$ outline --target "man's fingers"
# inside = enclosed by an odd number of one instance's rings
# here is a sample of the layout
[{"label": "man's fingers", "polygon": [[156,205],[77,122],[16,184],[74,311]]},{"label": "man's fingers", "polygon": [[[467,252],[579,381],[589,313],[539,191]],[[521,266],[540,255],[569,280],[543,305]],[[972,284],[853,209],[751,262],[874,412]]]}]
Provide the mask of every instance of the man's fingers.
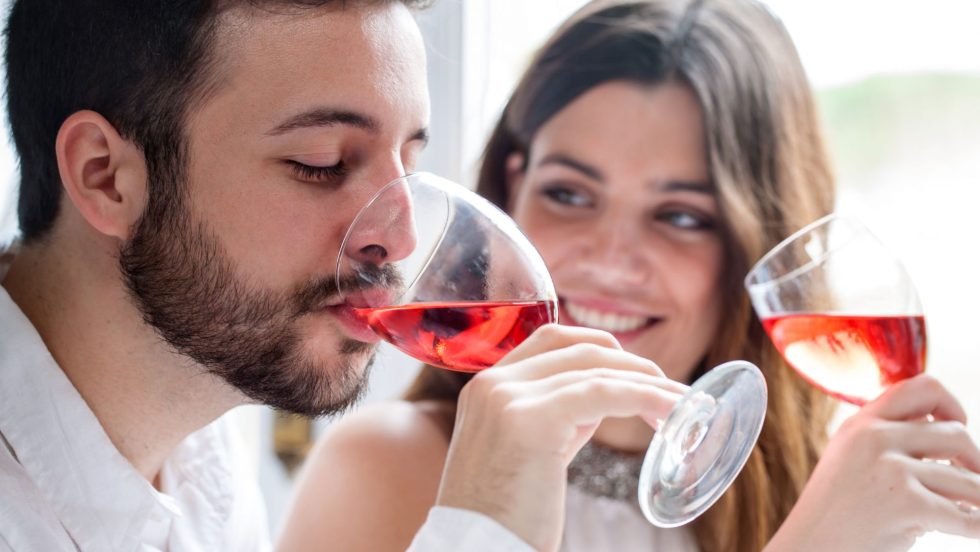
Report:
[{"label": "man's fingers", "polygon": [[535,332],[503,358],[498,364],[498,366],[508,365],[551,351],[580,343],[585,344],[590,344],[613,349],[623,349],[619,343],[611,333],[587,328],[554,324],[548,324],[538,328]]},{"label": "man's fingers", "polygon": [[616,379],[645,385],[658,387],[669,393],[676,395],[678,400],[688,391],[689,387],[664,377],[655,376],[644,372],[601,367],[593,368],[558,373],[541,379],[528,382],[515,383],[515,389],[524,395],[545,394],[566,386],[594,379]]},{"label": "man's fingers", "polygon": [[652,361],[624,351],[590,343],[576,343],[562,348],[545,352],[514,365],[502,367],[506,372],[505,378],[527,380],[544,378],[562,372],[602,367],[641,373],[664,378],[664,372]]},{"label": "man's fingers", "polygon": [[625,417],[640,416],[649,421],[666,418],[679,398],[678,394],[655,385],[640,383],[621,378],[594,377],[559,387],[548,393],[526,398],[525,401],[542,416],[554,423],[569,427],[589,425],[608,417]]}]

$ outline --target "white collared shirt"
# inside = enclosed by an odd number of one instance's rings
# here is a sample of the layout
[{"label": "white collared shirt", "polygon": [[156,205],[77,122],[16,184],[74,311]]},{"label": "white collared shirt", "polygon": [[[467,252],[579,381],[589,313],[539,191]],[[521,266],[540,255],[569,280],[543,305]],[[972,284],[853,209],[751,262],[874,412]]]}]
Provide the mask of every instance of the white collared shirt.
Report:
[{"label": "white collared shirt", "polygon": [[[183,440],[163,465],[158,492],[115,448],[90,408],[58,366],[30,321],[0,286],[0,551],[190,551],[253,551],[270,549],[264,506],[254,478],[240,468],[238,437],[230,421],[220,419]],[[0,281],[7,270],[0,255]]]},{"label": "white collared shirt", "polygon": [[[159,492],[116,450],[96,417],[52,357],[35,328],[0,285],[0,552],[121,551],[262,551],[270,549],[264,506],[254,479],[240,468],[241,447],[230,421],[220,419],[185,439],[167,460],[161,472]],[[473,552],[534,552],[528,545],[492,519],[471,511],[435,506],[410,548],[410,552],[468,551]],[[0,282],[4,278],[9,260],[0,248]]]}]

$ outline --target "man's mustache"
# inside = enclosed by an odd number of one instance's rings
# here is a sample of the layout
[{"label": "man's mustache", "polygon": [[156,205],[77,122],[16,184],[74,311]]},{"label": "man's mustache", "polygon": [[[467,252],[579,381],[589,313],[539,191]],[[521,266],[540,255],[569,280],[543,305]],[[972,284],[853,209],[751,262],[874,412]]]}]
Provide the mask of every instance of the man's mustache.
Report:
[{"label": "man's mustache", "polygon": [[405,285],[403,277],[394,265],[387,265],[380,267],[372,265],[361,265],[357,272],[343,276],[339,278],[332,276],[325,277],[308,284],[294,294],[297,316],[319,310],[326,304],[333,302],[341,297],[362,292],[376,290],[403,290]]}]

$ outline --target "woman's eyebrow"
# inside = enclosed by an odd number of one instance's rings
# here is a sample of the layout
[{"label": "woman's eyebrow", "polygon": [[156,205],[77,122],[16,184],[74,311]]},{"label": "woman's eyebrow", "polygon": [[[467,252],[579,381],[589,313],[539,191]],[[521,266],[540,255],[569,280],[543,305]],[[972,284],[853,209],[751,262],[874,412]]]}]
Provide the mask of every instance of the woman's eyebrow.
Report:
[{"label": "woman's eyebrow", "polygon": [[600,170],[584,162],[575,159],[565,154],[555,153],[546,156],[537,163],[539,167],[551,164],[563,166],[581,173],[590,178],[595,180],[600,183],[604,183],[604,177]]}]

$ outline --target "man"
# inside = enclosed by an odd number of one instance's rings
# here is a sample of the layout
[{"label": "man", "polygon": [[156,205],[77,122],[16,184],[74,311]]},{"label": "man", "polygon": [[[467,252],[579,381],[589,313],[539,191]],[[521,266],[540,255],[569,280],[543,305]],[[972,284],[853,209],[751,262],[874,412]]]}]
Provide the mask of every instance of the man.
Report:
[{"label": "man", "polygon": [[[8,112],[21,164],[20,218],[23,246],[3,259],[0,307],[0,550],[261,550],[268,544],[260,499],[236,471],[234,442],[220,417],[236,405],[259,402],[313,416],[339,412],[358,398],[375,345],[338,295],[332,274],[344,231],[359,208],[385,183],[411,170],[425,142],[429,112],[423,46],[410,11],[420,1],[91,1],[33,0],[14,2],[7,28]],[[621,352],[609,335],[550,327],[520,348],[497,373],[475,379],[460,405],[461,418],[437,505],[413,546],[421,550],[555,548],[561,528],[564,467],[604,415],[664,416],[678,393],[652,364]],[[400,228],[387,228],[342,252],[352,256],[379,254],[395,260],[413,247]]]}]

